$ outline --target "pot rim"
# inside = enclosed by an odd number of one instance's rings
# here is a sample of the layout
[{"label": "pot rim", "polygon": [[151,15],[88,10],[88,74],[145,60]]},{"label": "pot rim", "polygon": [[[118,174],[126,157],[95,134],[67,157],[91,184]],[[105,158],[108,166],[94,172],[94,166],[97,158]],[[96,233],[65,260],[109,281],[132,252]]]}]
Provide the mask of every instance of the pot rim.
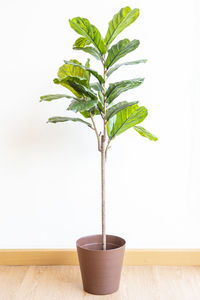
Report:
[{"label": "pot rim", "polygon": [[[126,243],[125,239],[122,238],[118,236],[114,235],[107,234],[106,237],[112,237],[119,238],[122,242],[123,244],[117,247],[116,248],[103,250],[103,249],[98,250],[92,249],[88,249],[83,246],[85,245],[78,245],[78,243],[81,239],[85,238],[89,238],[93,237],[102,236],[101,234],[95,234],[97,235],[92,235],[84,236],[80,238],[76,241],[76,244],[77,248],[80,248],[87,251],[96,252],[101,252],[112,251],[116,251],[123,247],[125,247]],[[92,244],[96,244],[98,243],[94,243]]]}]

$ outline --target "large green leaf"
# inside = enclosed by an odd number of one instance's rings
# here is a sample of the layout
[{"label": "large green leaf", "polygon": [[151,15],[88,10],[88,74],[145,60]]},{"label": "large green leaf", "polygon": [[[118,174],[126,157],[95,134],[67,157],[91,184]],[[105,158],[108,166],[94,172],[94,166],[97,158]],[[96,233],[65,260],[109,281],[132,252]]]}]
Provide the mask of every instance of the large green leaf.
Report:
[{"label": "large green leaf", "polygon": [[54,79],[54,83],[58,84],[68,82],[66,81],[70,80],[77,83],[82,85],[86,87],[88,87],[88,83],[87,79],[81,77],[71,76],[65,76],[67,77],[60,78],[56,78]]},{"label": "large green leaf", "polygon": [[106,36],[104,41],[107,47],[108,47],[120,32],[121,32],[127,27],[135,21],[139,15],[139,9],[135,8],[137,9],[130,10],[132,9],[129,7],[125,7],[121,9],[120,10],[117,14],[114,15],[112,19],[109,23],[108,32],[107,30]]},{"label": "large green leaf", "polygon": [[144,60],[139,60],[127,62],[119,64],[117,64],[110,69],[109,70],[106,75],[107,75],[108,78],[114,71],[115,71],[122,66],[127,65],[133,65],[141,63],[146,63],[147,61],[147,59],[142,59]]},{"label": "large green leaf", "polygon": [[127,91],[127,90],[135,88],[142,84],[144,80],[144,78],[135,78],[137,79],[126,80],[119,82],[109,84],[109,87],[106,92],[107,102],[109,104],[123,92]]},{"label": "large green leaf", "polygon": [[[57,74],[59,78],[63,78],[67,76],[71,76],[84,78],[87,79],[86,72],[81,66],[83,65],[75,59],[74,60],[70,60],[70,64],[65,64],[60,67]],[[71,63],[77,64],[75,65],[77,66],[72,65]]]},{"label": "large green leaf", "polygon": [[93,116],[96,115],[100,115],[100,111],[103,112],[104,112],[104,108],[103,104],[99,101],[97,103],[97,107],[96,105],[93,107],[87,110],[81,111],[79,112],[86,118],[90,118],[90,114],[91,112]]},{"label": "large green leaf", "polygon": [[100,98],[100,102],[99,100],[97,104],[99,110],[104,113],[104,104],[101,100]]},{"label": "large green leaf", "polygon": [[[88,80],[88,72],[87,72],[82,68],[81,67],[82,64],[76,60],[71,60],[69,61],[78,65],[76,66],[74,66],[70,64],[65,64],[60,67],[57,74],[60,80],[69,76],[75,77],[82,78],[82,84],[86,85],[87,86],[89,85]],[[80,98],[81,96],[82,98],[82,94],[80,94],[71,86],[65,82],[58,82],[62,85],[67,88],[76,96]],[[56,83],[59,83],[57,82],[53,81]]]},{"label": "large green leaf", "polygon": [[120,111],[116,114],[108,121],[107,126],[107,132],[110,140],[114,138],[128,129],[141,122],[145,119],[148,113],[147,109],[144,106],[138,107],[137,103],[133,105],[128,107]]},{"label": "large green leaf", "polygon": [[92,47],[85,47],[91,43],[92,42],[88,41],[85,37],[81,37],[77,39],[74,44],[73,47],[74,50],[81,50],[92,55],[93,56],[98,60],[102,60],[102,57],[100,53],[96,48]]},{"label": "large green leaf", "polygon": [[144,128],[140,126],[133,126],[133,130],[134,128],[140,135],[149,139],[150,140],[157,141],[158,139],[157,137],[149,132]]},{"label": "large green leaf", "polygon": [[89,42],[85,37],[79,37],[75,42],[73,46],[74,47],[85,47],[85,46],[90,44],[90,40]]},{"label": "large green leaf", "polygon": [[90,118],[90,112],[88,111],[82,111],[84,112],[80,112],[83,117],[86,118]]},{"label": "large green leaf", "polygon": [[87,110],[89,110],[97,105],[97,101],[99,100],[95,99],[93,100],[84,101],[82,100],[75,100],[71,102],[71,103],[67,109],[67,110],[71,110],[75,112],[83,112]]},{"label": "large green leaf", "polygon": [[[87,71],[85,72],[88,83],[90,82],[90,77],[91,73]],[[90,59],[88,58],[85,65],[86,68],[90,68]]]},{"label": "large green leaf", "polygon": [[101,54],[105,54],[106,52],[106,48],[102,37],[99,31],[95,26],[90,23],[88,19],[79,17],[77,17],[70,20],[69,19],[70,26],[79,34],[83,36],[89,41],[94,44],[94,46],[98,49]]},{"label": "large green leaf", "polygon": [[100,91],[98,91],[98,96],[102,104],[104,104],[104,100],[103,93]]},{"label": "large green leaf", "polygon": [[93,47],[73,47],[74,50],[81,50],[92,55],[93,56],[98,60],[102,60],[102,58],[99,52]]},{"label": "large green leaf", "polygon": [[111,118],[117,113],[125,108],[129,107],[130,106],[135,105],[139,102],[138,101],[132,102],[131,102],[124,101],[120,102],[114,105],[107,109],[106,115],[105,118],[107,121]]},{"label": "large green leaf", "polygon": [[80,66],[83,70],[87,71],[97,78],[98,79],[100,83],[104,83],[105,82],[103,78],[99,73],[98,75],[98,72],[88,67],[81,65],[79,65],[70,61],[63,61],[67,64],[70,64],[74,66]]},{"label": "large green leaf", "polygon": [[130,40],[128,39],[124,39],[122,40],[121,40],[116,44],[111,47],[108,51],[108,56],[105,63],[105,67],[108,69],[121,58],[125,56],[127,54],[133,51],[138,47],[140,43],[139,40],[128,41]]},{"label": "large green leaf", "polygon": [[98,92],[98,95],[100,100],[102,104],[104,103],[104,99],[102,91],[102,85],[98,82],[94,82],[96,83],[92,83],[90,84],[91,88]]},{"label": "large green leaf", "polygon": [[90,118],[91,117],[90,114],[91,112],[93,116],[95,115],[99,115],[100,113],[98,109],[96,108],[92,108],[92,109],[80,112],[82,116],[84,116],[86,118]]},{"label": "large green leaf", "polygon": [[64,122],[71,121],[76,122],[80,122],[85,124],[91,128],[92,128],[92,125],[90,123],[83,120],[79,118],[64,117],[60,117],[57,116],[53,117],[52,117],[48,119],[47,123],[53,123]]},{"label": "large green leaf", "polygon": [[60,78],[56,78],[54,79],[54,83],[63,85],[64,86],[72,90],[73,91],[75,91],[74,94],[76,93],[77,94],[79,98],[84,96],[88,97],[92,99],[97,99],[97,95],[91,90],[87,87],[87,80],[82,78],[70,76],[67,76],[61,79]]},{"label": "large green leaf", "polygon": [[40,97],[40,102],[45,101],[49,101],[56,100],[61,98],[65,98],[77,100],[78,98],[71,96],[70,96],[63,94],[48,94],[50,95],[45,95]]},{"label": "large green leaf", "polygon": [[90,84],[91,88],[95,90],[96,91],[102,91],[102,87],[100,83],[99,82],[95,82]]}]

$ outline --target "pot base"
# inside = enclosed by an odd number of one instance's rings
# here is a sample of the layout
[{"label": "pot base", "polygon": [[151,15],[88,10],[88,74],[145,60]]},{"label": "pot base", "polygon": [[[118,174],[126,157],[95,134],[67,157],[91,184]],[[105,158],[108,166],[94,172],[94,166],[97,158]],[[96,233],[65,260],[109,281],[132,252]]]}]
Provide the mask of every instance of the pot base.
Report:
[{"label": "pot base", "polygon": [[111,235],[106,236],[107,245],[106,246],[106,250],[102,250],[102,235],[94,235],[81,238],[77,241],[77,249],[79,260],[84,290],[89,293],[97,295],[104,295],[113,293],[117,291],[119,287],[120,278],[123,259],[125,247],[125,240],[119,237]]}]

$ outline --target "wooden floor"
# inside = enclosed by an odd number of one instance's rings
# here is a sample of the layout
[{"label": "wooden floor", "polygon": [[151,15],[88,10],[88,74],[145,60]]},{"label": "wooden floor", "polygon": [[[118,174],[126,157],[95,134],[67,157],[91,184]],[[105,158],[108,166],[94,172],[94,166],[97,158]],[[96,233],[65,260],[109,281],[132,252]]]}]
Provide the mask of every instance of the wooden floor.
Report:
[{"label": "wooden floor", "polygon": [[47,266],[35,267],[37,266],[25,267],[0,266],[0,300],[58,300],[83,300],[170,300],[200,300],[200,267],[173,267],[153,266],[123,267],[120,290],[112,295],[104,296],[96,296],[88,294],[82,290],[80,273],[78,267],[66,266]]}]

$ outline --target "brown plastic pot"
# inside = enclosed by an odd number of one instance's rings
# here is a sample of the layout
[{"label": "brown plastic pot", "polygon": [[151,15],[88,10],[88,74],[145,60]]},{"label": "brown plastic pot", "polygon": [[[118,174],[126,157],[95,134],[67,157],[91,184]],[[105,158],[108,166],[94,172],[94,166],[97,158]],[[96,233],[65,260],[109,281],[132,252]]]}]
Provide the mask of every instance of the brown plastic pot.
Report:
[{"label": "brown plastic pot", "polygon": [[83,284],[83,288],[86,292],[97,295],[104,295],[113,293],[118,290],[119,286],[122,266],[124,254],[125,246],[125,240],[117,236],[109,235],[106,236],[106,250],[102,250],[102,235],[91,235],[93,236],[88,236],[78,239],[76,243]]}]

